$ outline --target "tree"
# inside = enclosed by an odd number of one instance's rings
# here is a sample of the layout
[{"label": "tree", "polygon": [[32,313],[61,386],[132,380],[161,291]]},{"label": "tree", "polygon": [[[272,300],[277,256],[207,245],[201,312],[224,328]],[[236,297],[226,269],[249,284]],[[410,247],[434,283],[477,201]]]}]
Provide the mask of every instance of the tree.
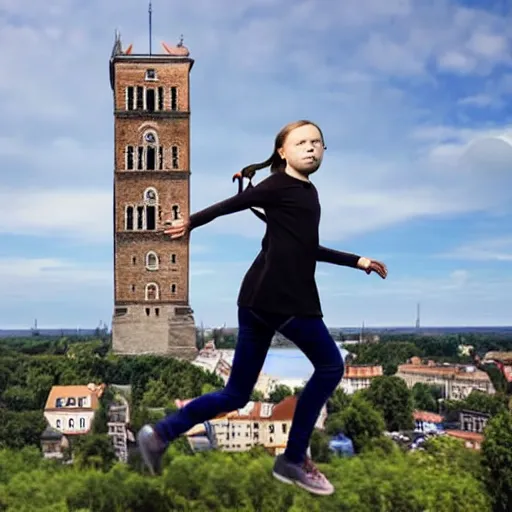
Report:
[{"label": "tree", "polygon": [[315,462],[326,463],[330,462],[332,456],[332,452],[329,447],[330,438],[328,434],[319,430],[315,428],[313,431],[310,442],[311,456]]},{"label": "tree", "polygon": [[425,411],[438,412],[438,405],[436,400],[432,392],[431,386],[427,384],[418,382],[413,386],[412,391],[413,404],[415,409]]},{"label": "tree", "polygon": [[278,403],[285,399],[286,398],[293,395],[293,391],[288,386],[284,385],[277,385],[276,387],[269,396],[269,401],[273,403]]},{"label": "tree", "polygon": [[264,401],[265,398],[263,393],[261,391],[254,389],[251,394],[250,400],[256,402],[260,402]]},{"label": "tree", "polygon": [[87,434],[77,439],[73,445],[72,449],[73,453],[73,457],[77,467],[82,468],[94,467],[103,471],[108,471],[117,460],[111,439],[108,435],[100,434]]},{"label": "tree", "polygon": [[376,408],[369,402],[357,394],[352,400],[350,406],[336,415],[342,432],[352,440],[355,452],[360,452],[370,441],[370,440],[381,436],[385,427],[384,419]]},{"label": "tree", "polygon": [[508,411],[503,411],[491,419],[487,424],[485,430],[485,437],[482,446],[482,452],[483,464],[486,470],[485,479],[488,491],[491,497],[494,512],[509,512],[512,508],[512,413]]},{"label": "tree", "polygon": [[382,414],[385,420],[386,426],[389,431],[405,430],[413,429],[414,423],[412,414],[413,410],[412,396],[404,380],[395,376],[382,376],[374,379],[368,389],[364,390],[367,398]]},{"label": "tree", "polygon": [[342,388],[338,387],[331,396],[327,402],[327,410],[328,414],[335,414],[345,409],[350,403],[350,398]]}]

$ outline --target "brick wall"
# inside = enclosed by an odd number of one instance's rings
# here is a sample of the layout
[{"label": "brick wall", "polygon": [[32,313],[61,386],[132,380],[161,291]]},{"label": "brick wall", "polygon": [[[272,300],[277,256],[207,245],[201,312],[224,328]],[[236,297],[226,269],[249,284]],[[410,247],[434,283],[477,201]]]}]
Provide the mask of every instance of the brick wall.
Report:
[{"label": "brick wall", "polygon": [[[153,63],[141,62],[134,62],[132,59],[127,61],[116,63],[115,102],[115,106],[116,110],[124,110],[126,105],[126,87],[140,85],[155,86],[153,87],[163,86],[168,89],[171,87],[177,87],[178,93],[177,98],[179,111],[189,111],[189,75],[190,61],[184,60],[181,62],[163,63],[157,62]],[[145,73],[148,68],[155,69],[158,79],[157,81],[145,81]],[[163,108],[170,109],[170,97],[167,91]]]}]

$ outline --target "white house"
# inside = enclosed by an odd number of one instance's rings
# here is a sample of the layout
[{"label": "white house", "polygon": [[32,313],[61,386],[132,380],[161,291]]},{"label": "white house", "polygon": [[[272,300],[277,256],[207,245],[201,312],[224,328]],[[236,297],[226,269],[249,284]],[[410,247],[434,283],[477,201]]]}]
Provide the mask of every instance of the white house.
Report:
[{"label": "white house", "polygon": [[99,399],[102,395],[105,388],[104,384],[97,386],[93,383],[86,385],[53,386],[48,396],[44,411],[44,415],[49,425],[65,435],[82,434],[88,433],[91,428],[95,413],[99,407]]}]

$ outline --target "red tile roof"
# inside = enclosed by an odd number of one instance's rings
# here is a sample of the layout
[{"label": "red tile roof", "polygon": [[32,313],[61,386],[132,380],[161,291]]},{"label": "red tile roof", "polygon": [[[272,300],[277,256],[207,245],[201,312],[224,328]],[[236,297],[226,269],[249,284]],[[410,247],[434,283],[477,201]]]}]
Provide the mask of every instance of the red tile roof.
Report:
[{"label": "red tile roof", "polygon": [[479,433],[463,431],[461,430],[446,430],[445,433],[450,436],[460,439],[470,441],[482,442],[484,439],[484,435]]},{"label": "red tile roof", "polygon": [[418,411],[414,411],[413,416],[415,420],[436,423],[440,423],[443,421],[443,417],[441,415],[427,411],[423,411],[417,410]]}]

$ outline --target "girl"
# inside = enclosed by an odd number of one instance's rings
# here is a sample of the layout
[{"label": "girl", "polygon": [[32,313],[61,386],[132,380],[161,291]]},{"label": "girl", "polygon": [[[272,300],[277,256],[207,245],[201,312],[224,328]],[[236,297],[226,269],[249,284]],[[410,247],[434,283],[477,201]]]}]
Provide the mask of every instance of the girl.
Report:
[{"label": "girl", "polygon": [[248,209],[263,208],[266,215],[258,215],[267,225],[260,252],[244,278],[238,298],[239,333],[230,377],[224,389],[197,398],[181,409],[152,426],[146,425],[139,431],[137,438],[142,456],[151,473],[158,472],[162,456],[170,442],[196,425],[209,420],[224,412],[228,412],[244,407],[249,399],[262,367],[275,332],[279,332],[297,345],[314,365],[314,372],[298,400],[285,453],[276,458],[272,475],[282,482],[294,483],[315,494],[327,495],[334,493],[334,487],[306,455],[311,435],[322,408],[343,377],[344,365],[340,351],[324,324],[315,278],[316,262],[320,261],[375,272],[384,279],[388,271],[382,263],[352,254],[331,250],[319,245],[320,206],[317,191],[309,177],[320,168],[325,148],[323,134],[316,124],[303,120],[286,125],[277,135],[273,154],[267,161],[244,168],[240,176],[252,178],[256,170],[271,166],[271,175],[256,186],[250,187],[238,194],[190,216],[189,221],[163,231],[173,238],[181,237],[221,216]]}]

